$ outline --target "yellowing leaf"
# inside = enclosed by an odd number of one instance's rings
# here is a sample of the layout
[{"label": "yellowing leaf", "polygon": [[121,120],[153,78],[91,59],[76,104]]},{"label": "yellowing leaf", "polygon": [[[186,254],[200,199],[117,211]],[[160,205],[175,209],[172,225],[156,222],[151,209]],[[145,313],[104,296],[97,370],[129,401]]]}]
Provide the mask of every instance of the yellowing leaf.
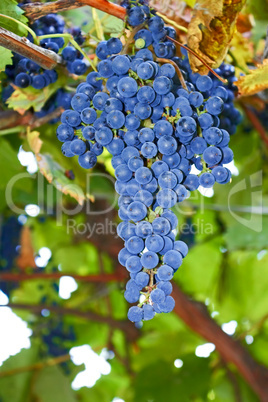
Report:
[{"label": "yellowing leaf", "polygon": [[235,60],[237,67],[241,69],[243,71],[248,73],[248,69],[247,64],[252,61],[254,53],[253,45],[249,40],[248,38],[244,38],[242,34],[237,31],[234,35],[231,42],[230,51],[232,52],[231,55]]},{"label": "yellowing leaf", "polygon": [[[193,16],[188,28],[187,45],[192,49],[207,62],[208,65],[214,68],[220,65],[226,55],[230,42],[235,31],[235,24],[237,16],[245,3],[245,0],[219,0],[215,1],[207,0],[200,0],[196,2],[194,9]],[[194,56],[189,53],[189,58],[193,71],[196,72],[207,73],[207,68]]]},{"label": "yellowing leaf", "polygon": [[36,154],[40,152],[41,147],[43,143],[41,139],[39,137],[40,133],[37,131],[30,132],[30,130],[27,134],[27,136],[28,142],[32,151]]},{"label": "yellowing leaf", "polygon": [[28,87],[24,89],[23,88],[19,88],[15,86],[15,90],[12,94],[7,101],[8,107],[16,111],[21,114],[24,114],[25,111],[33,107],[34,111],[40,111],[46,102],[59,88],[64,86],[66,79],[66,77],[62,74],[59,78],[55,83],[49,85],[41,90],[34,89],[33,87]]},{"label": "yellowing leaf", "polygon": [[268,87],[268,59],[265,59],[262,64],[258,65],[256,69],[252,70],[251,69],[249,74],[241,77],[236,83],[237,86],[241,95],[252,95],[264,90]]}]

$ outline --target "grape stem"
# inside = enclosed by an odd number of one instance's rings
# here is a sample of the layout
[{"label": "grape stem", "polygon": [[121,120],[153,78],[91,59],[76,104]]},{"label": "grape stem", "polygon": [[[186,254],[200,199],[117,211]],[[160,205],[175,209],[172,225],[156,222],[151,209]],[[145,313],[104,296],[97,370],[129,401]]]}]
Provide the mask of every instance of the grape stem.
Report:
[{"label": "grape stem", "polygon": [[225,83],[229,82],[225,79],[224,79],[217,74],[204,60],[204,59],[200,57],[197,53],[190,48],[186,46],[172,38],[168,36],[166,37],[171,41],[175,43],[186,50],[193,55],[200,61],[201,61],[204,66],[205,64],[205,66],[212,74],[218,78],[221,82]]},{"label": "grape stem", "polygon": [[176,22],[170,19],[163,14],[159,12],[156,12],[156,14],[160,17],[167,23],[170,25],[174,26],[176,28],[181,31],[185,32],[186,34],[188,31],[189,30],[185,27],[176,23]]},{"label": "grape stem", "polygon": [[159,62],[164,63],[168,63],[173,65],[178,75],[178,77],[183,88],[184,89],[188,92],[188,88],[187,87],[183,76],[180,69],[177,64],[173,61],[169,59],[161,58],[159,58],[155,59]]},{"label": "grape stem", "polygon": [[126,13],[126,9],[118,5],[105,0],[59,0],[54,2],[44,3],[34,3],[22,5],[21,7],[25,12],[26,17],[31,20],[35,20],[44,16],[51,13],[55,13],[77,8],[85,6],[90,6],[123,20],[125,19]]}]

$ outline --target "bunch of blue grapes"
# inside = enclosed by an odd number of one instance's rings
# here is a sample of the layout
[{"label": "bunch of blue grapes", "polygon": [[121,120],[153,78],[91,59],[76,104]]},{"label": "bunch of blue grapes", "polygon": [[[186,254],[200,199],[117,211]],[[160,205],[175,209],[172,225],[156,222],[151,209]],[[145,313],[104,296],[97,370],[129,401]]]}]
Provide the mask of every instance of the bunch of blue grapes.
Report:
[{"label": "bunch of blue grapes", "polygon": [[[175,236],[178,221],[171,209],[188,197],[191,191],[197,190],[199,186],[210,188],[216,183],[225,184],[231,180],[231,171],[225,166],[233,160],[233,152],[228,146],[230,138],[241,118],[238,110],[234,108],[234,78],[230,84],[224,85],[213,75],[202,76],[192,73],[187,55],[181,58],[175,56],[175,47],[168,37],[176,38],[176,33],[172,27],[166,27],[160,17],[153,14],[146,4],[128,6],[128,27],[143,25],[134,35],[132,49],[126,49],[117,37],[99,43],[95,53],[100,60],[97,67],[98,71],[88,73],[86,83],[79,84],[71,102],[73,110],[68,110],[63,113],[57,132],[58,139],[63,142],[62,151],[68,157],[78,156],[78,162],[85,170],[94,167],[104,147],[111,153],[116,180],[115,188],[119,196],[119,217],[122,221],[118,226],[118,235],[124,240],[124,247],[119,254],[119,262],[130,272],[130,280],[126,283],[125,299],[130,303],[138,303],[129,309],[127,318],[136,323],[152,319],[156,313],[167,313],[173,310],[175,302],[171,295],[173,286],[170,281],[188,253],[188,246],[182,241],[176,241]],[[233,77],[233,69],[223,64],[219,70],[222,75]],[[181,70],[185,83],[179,80],[176,68]]]}]

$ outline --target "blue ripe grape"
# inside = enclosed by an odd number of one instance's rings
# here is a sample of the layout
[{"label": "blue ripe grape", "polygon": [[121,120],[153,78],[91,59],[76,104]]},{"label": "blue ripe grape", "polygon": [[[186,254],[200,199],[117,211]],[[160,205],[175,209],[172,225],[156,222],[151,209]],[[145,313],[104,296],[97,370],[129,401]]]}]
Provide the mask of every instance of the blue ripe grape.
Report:
[{"label": "blue ripe grape", "polygon": [[202,94],[200,92],[194,91],[195,92],[191,92],[189,96],[189,101],[191,105],[197,108],[199,108],[202,104],[204,100],[204,98]]},{"label": "blue ripe grape", "polygon": [[132,177],[132,172],[125,163],[116,167],[115,172],[115,177],[120,181],[125,182],[129,181]]},{"label": "blue ripe grape", "polygon": [[152,142],[153,141],[155,137],[154,133],[152,129],[148,128],[144,127],[146,128],[143,128],[139,131],[138,138],[141,143],[150,142]]},{"label": "blue ripe grape", "polygon": [[90,101],[87,95],[78,93],[74,95],[71,101],[71,105],[75,111],[80,112],[84,109],[90,106]]},{"label": "blue ripe grape", "polygon": [[217,166],[213,168],[211,173],[212,173],[215,178],[216,182],[221,183],[225,181],[227,179],[228,175],[228,169],[225,168],[221,166]]},{"label": "blue ripe grape", "polygon": [[110,154],[116,156],[121,154],[124,148],[124,142],[119,138],[113,138],[111,142],[107,145],[107,149]]},{"label": "blue ripe grape", "polygon": [[131,256],[127,258],[126,263],[126,269],[130,272],[140,272],[142,269],[142,265],[140,257],[133,255],[131,255]]},{"label": "blue ripe grape", "polygon": [[174,189],[174,190],[176,193],[178,198],[178,202],[181,202],[188,197],[188,192],[185,186],[181,184],[178,184]]},{"label": "blue ripe grape", "polygon": [[75,48],[71,46],[67,46],[63,49],[62,54],[62,56],[64,60],[72,62],[76,59],[76,55],[77,53]]},{"label": "blue ripe grape", "polygon": [[113,134],[111,130],[107,127],[104,127],[99,130],[95,132],[95,138],[98,143],[102,145],[106,145],[110,143],[112,143],[111,142],[113,138]]},{"label": "blue ripe grape", "polygon": [[139,65],[137,69],[137,73],[138,75],[141,79],[146,80],[151,79],[154,74],[154,69],[152,65],[148,62],[144,62],[140,64]]},{"label": "blue ripe grape", "polygon": [[169,250],[171,251],[167,251],[167,252],[164,256],[163,261],[164,263],[170,266],[174,269],[176,269],[180,267],[182,263],[182,257],[180,253],[178,251],[174,250]]},{"label": "blue ripe grape", "polygon": [[140,184],[145,184],[149,183],[152,179],[152,173],[150,169],[146,167],[141,167],[137,169],[135,173],[135,177],[136,181]]},{"label": "blue ripe grape", "polygon": [[83,109],[81,113],[81,119],[83,123],[88,124],[93,124],[97,117],[97,115],[96,111],[92,108],[86,107],[88,108]]},{"label": "blue ripe grape", "polygon": [[145,21],[146,16],[142,8],[138,6],[135,6],[129,10],[128,15],[128,23],[133,26],[137,26],[141,24]]},{"label": "blue ripe grape", "polygon": [[167,219],[169,222],[171,226],[171,228],[172,230],[177,228],[178,224],[178,220],[175,214],[171,211],[167,211],[161,214],[162,217]]},{"label": "blue ripe grape", "polygon": [[75,127],[79,126],[81,122],[81,118],[79,113],[77,111],[67,110],[62,114],[61,118],[61,122],[70,125],[71,127]]},{"label": "blue ripe grape", "polygon": [[135,279],[135,283],[136,281],[137,285],[143,288],[148,285],[150,276],[145,272],[140,272],[136,275]]},{"label": "blue ripe grape", "polygon": [[142,159],[138,156],[134,156],[130,158],[128,162],[128,166],[130,170],[134,172],[139,168],[144,166],[144,163]]},{"label": "blue ripe grape", "polygon": [[46,81],[43,75],[39,74],[37,75],[32,78],[32,82],[31,83],[33,88],[37,89],[41,89],[45,87],[46,85]]},{"label": "blue ripe grape", "polygon": [[165,135],[165,136],[160,137],[160,138],[157,143],[160,154],[161,153],[164,155],[169,155],[174,154],[177,148],[177,143],[174,137],[168,136]]},{"label": "blue ripe grape", "polygon": [[204,138],[200,137],[196,137],[190,141],[190,147],[194,154],[202,154],[207,147],[207,144]]},{"label": "blue ripe grape", "polygon": [[111,110],[113,111],[109,112],[106,119],[109,126],[114,129],[118,129],[122,127],[124,125],[125,119],[125,115],[119,110]]},{"label": "blue ripe grape", "polygon": [[158,288],[155,289],[151,292],[150,297],[153,303],[158,303],[156,304],[163,303],[165,301],[166,297],[164,292],[160,289],[156,289]]},{"label": "blue ripe grape", "polygon": [[161,174],[158,179],[158,180],[160,187],[165,188],[173,189],[176,186],[177,182],[177,178],[175,174],[170,171],[169,171],[161,173]]},{"label": "blue ripe grape", "polygon": [[74,132],[73,128],[66,124],[60,124],[62,125],[58,126],[57,131],[56,130],[58,140],[62,142],[70,141],[72,140],[74,136]]},{"label": "blue ripe grape", "polygon": [[76,139],[72,141],[70,147],[71,151],[76,155],[81,155],[86,152],[87,146],[86,148],[86,144],[83,140],[77,139]]},{"label": "blue ripe grape", "polygon": [[208,76],[199,76],[195,84],[197,88],[200,92],[203,92],[210,91],[213,85],[212,79]]},{"label": "blue ripe grape", "polygon": [[102,85],[101,75],[97,72],[95,72],[93,71],[88,74],[86,79],[87,83],[91,85],[96,88],[100,89]]},{"label": "blue ripe grape", "polygon": [[170,169],[174,169],[174,168],[178,167],[181,161],[181,157],[180,156],[177,152],[171,155],[163,155],[162,160],[162,161],[166,163]]},{"label": "blue ripe grape", "polygon": [[108,94],[107,94],[104,92],[97,92],[99,93],[95,94],[92,100],[93,104],[94,107],[99,110],[104,110],[106,102],[109,98]]},{"label": "blue ripe grape", "polygon": [[141,238],[137,236],[134,236],[129,239],[128,239],[126,243],[126,247],[129,252],[133,254],[139,254],[142,250],[143,252],[144,246],[144,242]]},{"label": "blue ripe grape", "polygon": [[177,125],[177,132],[182,135],[194,134],[196,131],[197,126],[195,121],[192,117],[188,116],[186,116],[181,118],[180,118]]},{"label": "blue ripe grape", "polygon": [[130,131],[125,132],[124,137],[124,142],[128,145],[133,146],[138,144],[139,143],[138,138],[138,131],[136,130]]},{"label": "blue ripe grape", "polygon": [[84,75],[87,70],[87,65],[84,61],[76,59],[71,65],[71,72],[77,75]]},{"label": "blue ripe grape", "polygon": [[171,136],[173,133],[173,127],[171,123],[165,120],[159,120],[154,126],[153,132],[154,131],[157,138],[159,138],[164,135],[169,136]]},{"label": "blue ripe grape", "polygon": [[164,242],[163,237],[159,235],[154,234],[152,235],[147,237],[145,241],[145,245],[148,250],[153,252],[157,253],[162,250],[164,246]]},{"label": "blue ripe grape", "polygon": [[108,78],[114,75],[114,72],[112,68],[112,62],[109,60],[102,60],[98,65],[98,71],[102,77],[107,78]]},{"label": "blue ripe grape", "polygon": [[152,224],[147,221],[142,221],[138,223],[137,224],[135,227],[135,231],[136,235],[140,237],[145,238],[153,233]]},{"label": "blue ripe grape", "polygon": [[131,64],[129,59],[128,56],[123,55],[119,55],[115,57],[112,62],[112,68],[115,74],[122,75],[127,73],[129,69]]},{"label": "blue ripe grape", "polygon": [[[140,291],[138,287],[139,286],[132,286],[124,292],[124,296],[127,302],[132,303],[134,303],[138,301],[140,296]],[[128,318],[132,321],[135,321],[135,317],[133,320],[132,317],[132,316],[128,314]],[[138,307],[137,307],[138,309],[140,308]],[[142,319],[142,316],[141,317]]]},{"label": "blue ripe grape", "polygon": [[164,95],[171,91],[172,87],[172,81],[167,77],[163,76],[159,76],[154,80],[153,87],[156,93],[160,95]]},{"label": "blue ripe grape", "polygon": [[125,123],[125,127],[129,130],[135,130],[139,128],[140,126],[140,120],[137,116],[133,114],[130,114],[126,116]]},{"label": "blue ripe grape", "polygon": [[174,274],[174,270],[168,265],[161,265],[157,272],[157,275],[160,281],[167,281],[171,280]]},{"label": "blue ripe grape", "polygon": [[208,172],[204,173],[202,173],[199,178],[200,185],[204,187],[205,188],[209,188],[213,187],[214,183],[215,183],[215,179],[214,175]]},{"label": "blue ripe grape", "polygon": [[121,43],[120,39],[116,38],[113,37],[108,40],[106,45],[109,52],[109,54],[113,54],[120,53],[122,49],[122,41]]},{"label": "blue ripe grape", "polygon": [[168,171],[169,170],[168,166],[165,162],[161,161],[157,161],[152,164],[151,169],[156,177],[158,178],[161,174]]},{"label": "blue ripe grape", "polygon": [[131,179],[127,184],[126,190],[128,195],[135,196],[138,191],[140,190],[140,186],[136,180],[135,179]]},{"label": "blue ripe grape", "polygon": [[155,234],[163,235],[167,235],[171,230],[171,226],[169,220],[163,217],[157,217],[152,223],[153,230]]},{"label": "blue ripe grape", "polygon": [[172,291],[172,286],[171,282],[167,281],[161,281],[157,283],[157,288],[163,291],[164,292],[166,296],[170,295]]},{"label": "blue ripe grape", "polygon": [[217,164],[221,161],[222,157],[222,153],[220,149],[216,147],[212,146],[207,148],[206,148],[203,154],[204,161],[210,166],[216,165]]},{"label": "blue ripe grape", "polygon": [[99,43],[96,49],[96,54],[98,58],[102,60],[106,59],[109,54],[109,51],[107,45],[107,41],[103,41]]},{"label": "blue ripe grape", "polygon": [[197,176],[193,174],[189,174],[185,179],[183,183],[183,184],[189,191],[193,191],[197,189],[199,186],[199,180],[198,176]]},{"label": "blue ripe grape", "polygon": [[[137,93],[137,98],[139,102],[144,103],[151,104],[154,100],[156,96],[156,94],[154,90],[149,86],[142,86]],[[142,63],[145,64],[147,64],[146,63]],[[150,65],[151,64],[147,63],[148,64]]]},{"label": "blue ripe grape", "polygon": [[129,217],[129,219],[135,222],[142,221],[140,220],[144,219],[147,214],[147,209],[145,205],[141,202],[137,201],[133,201],[128,207],[127,210]]},{"label": "blue ripe grape", "polygon": [[149,20],[148,25],[149,30],[154,33],[155,32],[161,31],[164,27],[164,22],[160,17],[156,16],[154,16]]},{"label": "blue ripe grape", "polygon": [[154,177],[149,183],[145,184],[141,184],[140,187],[145,190],[149,191],[151,193],[155,193],[158,187],[157,181]]},{"label": "blue ripe grape", "polygon": [[142,308],[141,308],[137,306],[131,306],[128,312],[128,319],[133,322],[138,322],[142,320],[143,318],[143,312]]},{"label": "blue ripe grape", "polygon": [[77,93],[82,93],[86,95],[87,95],[90,100],[92,99],[96,92],[96,90],[93,86],[89,84],[84,83],[80,86],[78,86],[77,91]]},{"label": "blue ripe grape", "polygon": [[208,113],[209,113],[212,115],[218,115],[223,111],[224,103],[222,99],[220,97],[216,96],[211,96],[207,101],[205,106]]},{"label": "blue ripe grape", "polygon": [[104,110],[107,114],[108,113],[114,110],[122,111],[123,110],[123,106],[122,102],[119,99],[115,98],[108,98],[108,99],[105,104]]},{"label": "blue ripe grape", "polygon": [[151,116],[152,112],[152,111],[151,107],[147,104],[144,104],[139,102],[135,105],[134,110],[134,114],[139,118],[142,120],[146,120],[147,119]]},{"label": "blue ripe grape", "polygon": [[[150,158],[150,159],[156,156],[157,152],[158,152],[157,147],[153,142],[146,142],[142,145],[141,150],[141,154],[146,158]],[[142,184],[144,184],[143,182]]]},{"label": "blue ripe grape", "polygon": [[163,236],[164,242],[164,248],[158,253],[163,256],[164,254],[165,256],[166,252],[173,249],[173,242],[171,238],[167,236]]},{"label": "blue ripe grape", "polygon": [[73,157],[74,155],[75,154],[71,151],[70,147],[71,143],[71,141],[67,141],[65,142],[64,142],[61,148],[61,150],[64,156],[69,157]]},{"label": "blue ripe grape", "polygon": [[159,262],[159,258],[157,254],[155,252],[147,251],[142,254],[141,259],[142,266],[147,269],[151,269],[155,268],[158,264]]},{"label": "blue ripe grape", "polygon": [[144,304],[142,308],[143,310],[143,320],[146,321],[150,320],[155,316],[155,312],[153,306],[152,306],[149,304]]},{"label": "blue ripe grape", "polygon": [[95,166],[97,162],[97,158],[95,154],[89,150],[82,155],[79,156],[78,161],[79,164],[82,168],[86,169],[90,169]]},{"label": "blue ripe grape", "polygon": [[222,162],[223,164],[227,164],[231,162],[232,162],[233,158],[233,151],[228,147],[225,147],[221,148],[221,150],[223,154]]},{"label": "blue ripe grape", "polygon": [[31,81],[29,75],[25,73],[19,73],[15,78],[15,85],[16,85],[21,88],[25,88],[29,86]]},{"label": "blue ripe grape", "polygon": [[203,113],[198,117],[198,121],[201,128],[203,129],[207,129],[212,126],[214,121],[212,115],[208,113]]},{"label": "blue ripe grape", "polygon": [[207,143],[211,145],[216,145],[220,143],[222,141],[223,137],[222,131],[219,128],[215,127],[211,127],[206,130],[203,131],[203,136]]}]

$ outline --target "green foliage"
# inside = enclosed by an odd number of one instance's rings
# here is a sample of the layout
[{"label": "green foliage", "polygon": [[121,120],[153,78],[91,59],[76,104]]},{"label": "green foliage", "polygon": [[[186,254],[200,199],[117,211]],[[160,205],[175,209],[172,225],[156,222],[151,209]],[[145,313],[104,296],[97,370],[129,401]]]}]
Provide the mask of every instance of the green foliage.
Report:
[{"label": "green foliage", "polygon": [[[17,1],[15,0],[1,0],[0,9],[0,14],[2,14],[13,18],[23,23],[23,24],[27,24],[28,19],[23,15],[23,12],[21,8],[17,6]],[[23,36],[27,36],[27,30],[17,23],[16,22],[6,18],[2,17],[0,17],[0,23],[1,27],[13,32],[18,35]]]}]

